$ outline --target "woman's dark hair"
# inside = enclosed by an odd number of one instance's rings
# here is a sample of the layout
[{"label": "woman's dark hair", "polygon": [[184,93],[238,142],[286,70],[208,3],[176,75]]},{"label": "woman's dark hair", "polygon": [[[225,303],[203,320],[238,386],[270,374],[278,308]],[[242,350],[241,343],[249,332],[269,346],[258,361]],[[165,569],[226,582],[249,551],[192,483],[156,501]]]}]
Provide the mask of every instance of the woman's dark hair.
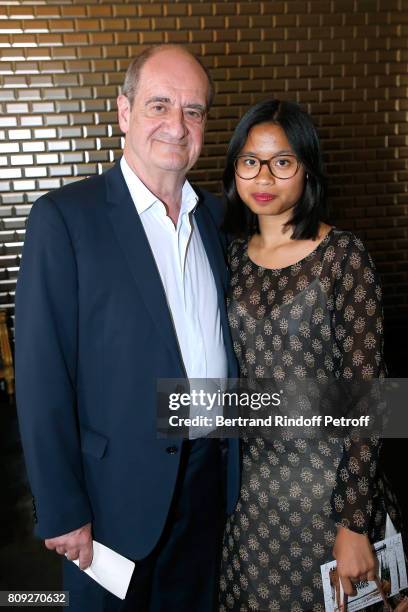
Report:
[{"label": "woman's dark hair", "polygon": [[309,114],[301,109],[298,103],[273,99],[258,103],[247,111],[237,125],[228,147],[225,170],[223,176],[224,193],[227,201],[227,209],[224,224],[225,231],[231,235],[248,237],[259,231],[258,218],[242,201],[236,188],[234,162],[244,146],[251,128],[257,125],[266,123],[279,125],[283,130],[295,154],[303,166],[307,177],[302,195],[293,210],[293,215],[286,225],[292,228],[291,239],[314,239],[318,236],[319,223],[327,220],[326,189],[326,180],[320,144],[316,129]]}]

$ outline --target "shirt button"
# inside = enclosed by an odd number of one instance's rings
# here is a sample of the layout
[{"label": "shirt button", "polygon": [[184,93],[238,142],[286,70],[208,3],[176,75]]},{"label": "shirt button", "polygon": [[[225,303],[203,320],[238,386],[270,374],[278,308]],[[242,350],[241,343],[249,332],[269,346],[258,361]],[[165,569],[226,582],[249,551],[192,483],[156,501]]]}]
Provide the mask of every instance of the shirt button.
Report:
[{"label": "shirt button", "polygon": [[178,447],[174,446],[171,446],[166,448],[166,452],[169,454],[176,454],[178,451]]}]

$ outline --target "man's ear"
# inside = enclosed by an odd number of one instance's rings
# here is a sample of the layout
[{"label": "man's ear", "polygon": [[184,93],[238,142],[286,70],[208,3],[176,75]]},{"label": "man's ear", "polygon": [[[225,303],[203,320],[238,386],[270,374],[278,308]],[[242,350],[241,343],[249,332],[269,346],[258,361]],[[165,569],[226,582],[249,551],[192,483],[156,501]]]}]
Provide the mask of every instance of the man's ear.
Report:
[{"label": "man's ear", "polygon": [[122,94],[118,96],[117,100],[118,114],[118,118],[119,126],[122,132],[126,134],[129,128],[130,114],[130,104],[128,98]]}]

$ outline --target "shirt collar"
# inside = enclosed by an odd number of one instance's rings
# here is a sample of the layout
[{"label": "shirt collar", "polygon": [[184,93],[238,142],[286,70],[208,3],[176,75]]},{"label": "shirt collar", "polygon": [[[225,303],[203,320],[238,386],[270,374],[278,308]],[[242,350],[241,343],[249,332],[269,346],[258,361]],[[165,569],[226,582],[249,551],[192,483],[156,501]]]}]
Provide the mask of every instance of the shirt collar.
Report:
[{"label": "shirt collar", "polygon": [[[162,203],[144,184],[129,166],[124,156],[121,157],[120,164],[121,170],[138,213],[140,215],[147,210],[157,202]],[[182,188],[182,198],[180,215],[186,213],[188,214],[194,210],[198,202],[198,196],[189,182],[186,179]]]}]

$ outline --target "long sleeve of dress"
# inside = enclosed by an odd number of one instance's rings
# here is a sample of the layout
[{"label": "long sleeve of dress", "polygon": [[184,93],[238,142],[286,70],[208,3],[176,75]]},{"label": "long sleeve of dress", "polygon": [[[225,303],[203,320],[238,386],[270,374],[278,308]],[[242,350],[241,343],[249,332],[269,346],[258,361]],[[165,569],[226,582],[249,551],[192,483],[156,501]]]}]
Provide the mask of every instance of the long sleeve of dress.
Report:
[{"label": "long sleeve of dress", "polygon": [[[347,383],[383,378],[385,374],[385,366],[383,360],[383,322],[380,284],[371,258],[360,241],[355,239],[346,251],[344,256],[341,276],[338,280],[333,315],[336,348],[340,365],[337,375],[341,382]],[[369,533],[373,510],[373,497],[376,493],[375,483],[380,445],[380,441],[377,435],[366,438],[350,435],[344,439],[343,453],[337,471],[336,483],[332,497],[333,516],[336,523],[359,533]]]}]

